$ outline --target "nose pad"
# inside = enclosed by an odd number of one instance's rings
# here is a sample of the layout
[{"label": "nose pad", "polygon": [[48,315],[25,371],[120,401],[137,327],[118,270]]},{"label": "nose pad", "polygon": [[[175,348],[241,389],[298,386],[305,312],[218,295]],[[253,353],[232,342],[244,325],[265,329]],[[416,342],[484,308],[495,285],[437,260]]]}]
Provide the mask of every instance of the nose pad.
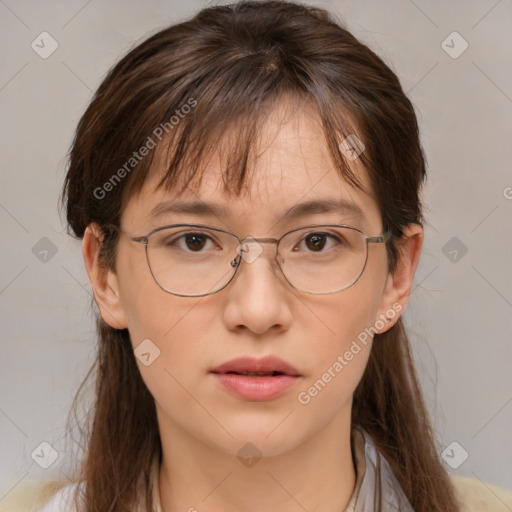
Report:
[{"label": "nose pad", "polygon": [[239,253],[235,258],[230,264],[232,268],[238,267],[239,264],[241,260],[241,256]]}]

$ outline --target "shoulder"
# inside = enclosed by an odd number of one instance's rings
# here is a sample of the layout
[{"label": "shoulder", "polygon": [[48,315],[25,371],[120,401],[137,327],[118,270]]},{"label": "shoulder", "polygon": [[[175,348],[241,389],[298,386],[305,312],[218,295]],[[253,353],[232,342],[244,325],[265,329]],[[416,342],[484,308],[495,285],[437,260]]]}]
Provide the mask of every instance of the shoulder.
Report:
[{"label": "shoulder", "polygon": [[455,489],[457,495],[464,507],[464,512],[480,512],[484,511],[501,512],[507,512],[512,510],[512,492],[492,484],[473,478],[455,474],[451,474],[450,479]]},{"label": "shoulder", "polygon": [[[42,508],[38,508],[33,512],[78,512],[74,502],[74,499],[79,487],[78,482],[73,484],[67,485],[58,490],[46,503]],[[79,488],[83,489],[83,483]]]}]

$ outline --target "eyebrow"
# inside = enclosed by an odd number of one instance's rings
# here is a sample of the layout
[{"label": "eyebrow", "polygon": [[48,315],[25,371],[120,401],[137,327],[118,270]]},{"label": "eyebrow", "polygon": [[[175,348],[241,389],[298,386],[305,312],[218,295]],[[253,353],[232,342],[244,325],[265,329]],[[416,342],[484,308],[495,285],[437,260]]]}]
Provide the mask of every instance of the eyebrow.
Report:
[{"label": "eyebrow", "polygon": [[[344,199],[325,199],[321,200],[312,200],[296,204],[278,216],[282,219],[296,218],[314,214],[325,213],[339,213],[361,218],[365,219],[364,213],[360,206],[354,203]],[[230,210],[222,205],[213,202],[197,201],[180,201],[170,200],[159,203],[151,210],[151,217],[158,217],[164,214],[172,213],[179,214],[189,214],[206,217],[208,216],[223,217],[225,218],[231,215]]]}]

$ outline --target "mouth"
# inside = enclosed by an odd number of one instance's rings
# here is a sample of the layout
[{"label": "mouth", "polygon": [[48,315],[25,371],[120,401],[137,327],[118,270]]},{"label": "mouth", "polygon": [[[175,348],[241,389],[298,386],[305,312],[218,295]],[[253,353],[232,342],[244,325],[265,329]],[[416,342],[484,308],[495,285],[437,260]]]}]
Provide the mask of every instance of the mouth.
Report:
[{"label": "mouth", "polygon": [[288,375],[287,373],[279,372],[280,371],[264,372],[252,372],[246,371],[236,372],[238,371],[218,372],[212,371],[212,373],[216,373],[229,374],[245,376],[256,377],[271,377],[279,375]]},{"label": "mouth", "polygon": [[256,358],[248,356],[239,357],[226,362],[212,369],[211,372],[218,374],[230,374],[256,376],[270,376],[281,375],[300,376],[298,370],[290,364],[278,357],[270,355],[262,358]]},{"label": "mouth", "polygon": [[221,385],[222,389],[228,393],[244,400],[259,402],[274,399],[283,394],[296,384],[301,376],[297,369],[279,358],[272,356],[268,356],[260,359],[245,357],[234,359],[214,368],[210,372]]}]

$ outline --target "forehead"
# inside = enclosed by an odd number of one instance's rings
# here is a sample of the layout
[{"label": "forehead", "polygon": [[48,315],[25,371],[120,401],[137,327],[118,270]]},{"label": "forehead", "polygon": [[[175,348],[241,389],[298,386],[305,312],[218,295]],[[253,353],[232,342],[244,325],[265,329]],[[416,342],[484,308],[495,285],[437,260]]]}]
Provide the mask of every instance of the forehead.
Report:
[{"label": "forehead", "polygon": [[336,218],[367,229],[380,224],[380,214],[366,173],[359,160],[351,161],[351,169],[361,181],[364,190],[356,189],[341,177],[330,157],[320,119],[314,110],[305,106],[299,111],[284,100],[271,113],[265,121],[255,142],[253,157],[249,167],[251,172],[241,193],[235,195],[227,192],[223,186],[226,150],[230,144],[232,131],[228,130],[207,165],[198,185],[187,187],[179,196],[175,191],[157,186],[167,170],[161,158],[156,157],[150,173],[141,190],[127,201],[123,214],[122,223],[129,228],[150,229],[176,220],[191,219],[215,220],[222,223],[221,227],[233,228],[239,223],[257,231],[317,215],[328,214],[327,220]]}]

